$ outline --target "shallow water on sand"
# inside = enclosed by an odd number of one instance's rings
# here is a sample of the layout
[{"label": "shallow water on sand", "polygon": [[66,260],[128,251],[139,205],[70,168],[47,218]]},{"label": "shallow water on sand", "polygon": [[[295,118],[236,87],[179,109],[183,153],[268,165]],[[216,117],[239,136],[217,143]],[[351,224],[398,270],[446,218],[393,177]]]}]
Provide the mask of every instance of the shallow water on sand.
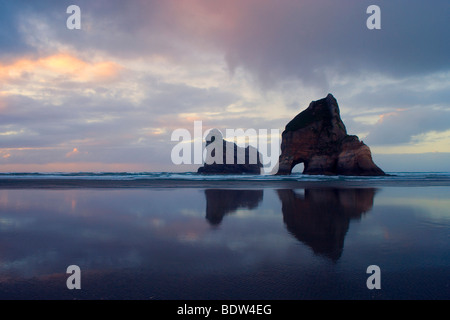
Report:
[{"label": "shallow water on sand", "polygon": [[[264,188],[258,189],[163,188],[111,189],[0,189],[0,299],[301,299],[450,299],[450,188],[444,186],[420,187],[340,188],[324,187],[289,189]],[[378,265],[381,271],[381,289],[369,290],[366,285],[368,265]],[[81,270],[81,290],[67,290],[68,265],[78,265]]]}]

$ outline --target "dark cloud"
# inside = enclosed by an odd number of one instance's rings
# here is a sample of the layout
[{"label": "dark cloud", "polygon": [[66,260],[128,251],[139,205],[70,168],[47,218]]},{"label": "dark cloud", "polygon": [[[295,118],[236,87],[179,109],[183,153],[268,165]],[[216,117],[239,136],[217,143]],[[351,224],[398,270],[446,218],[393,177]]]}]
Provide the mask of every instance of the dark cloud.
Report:
[{"label": "dark cloud", "polygon": [[19,32],[17,22],[14,14],[10,14],[17,9],[13,1],[0,1],[0,19],[1,23],[0,34],[0,39],[1,55],[4,59],[18,53],[30,50],[29,46],[25,44]]},{"label": "dark cloud", "polygon": [[[435,0],[432,4],[422,1],[376,1],[381,8],[382,30],[370,30],[366,29],[366,9],[374,1],[347,0],[343,1],[325,0],[283,0],[279,1],[263,0],[216,1],[194,0],[184,2],[174,1],[77,1],[82,10],[84,31],[74,32],[65,28],[67,1],[44,1],[32,2],[17,1],[15,6],[8,5],[5,12],[13,11],[6,21],[6,33],[13,35],[19,33],[14,16],[27,17],[38,17],[51,27],[45,30],[62,44],[84,51],[100,50],[121,57],[140,57],[153,54],[163,54],[179,61],[194,59],[201,51],[222,52],[231,70],[242,67],[252,72],[262,84],[271,85],[278,81],[293,78],[301,79],[304,85],[327,85],[327,73],[330,68],[342,74],[358,74],[363,70],[400,76],[429,73],[449,68],[450,30],[447,26],[450,13],[450,3],[446,0]],[[10,50],[24,45],[22,36],[15,42],[10,41],[6,48]]]},{"label": "dark cloud", "polygon": [[[358,74],[362,71],[384,73],[400,77],[406,75],[421,74],[450,68],[450,60],[448,55],[450,31],[447,27],[450,10],[448,1],[437,1],[432,4],[421,1],[377,1],[382,13],[382,30],[369,31],[364,24],[367,18],[366,9],[373,1],[289,1],[275,2],[264,1],[258,6],[254,1],[243,1],[248,7],[238,26],[239,30],[224,48],[231,66],[242,66],[254,72],[262,81],[296,77],[301,79],[305,85],[324,85],[328,69],[334,69],[341,75]],[[252,11],[256,6],[258,10]]]}]

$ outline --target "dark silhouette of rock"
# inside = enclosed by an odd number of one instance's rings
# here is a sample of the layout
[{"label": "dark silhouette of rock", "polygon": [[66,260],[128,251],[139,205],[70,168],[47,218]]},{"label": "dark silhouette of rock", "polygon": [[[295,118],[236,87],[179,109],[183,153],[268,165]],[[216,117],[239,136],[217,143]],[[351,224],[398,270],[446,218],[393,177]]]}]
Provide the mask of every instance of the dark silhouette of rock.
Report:
[{"label": "dark silhouette of rock", "polygon": [[283,190],[277,190],[278,195],[282,203],[283,220],[288,231],[300,241],[312,248],[315,253],[336,261],[341,257],[344,245],[344,241],[349,225],[351,219],[360,219],[361,215],[372,209],[376,190],[369,188],[353,189],[331,188],[329,189],[304,189],[304,195],[297,195],[294,190],[289,189]]},{"label": "dark silhouette of rock", "polygon": [[281,154],[279,158],[279,164],[278,175],[290,174],[294,166],[300,163],[304,163],[303,174],[320,175],[355,175],[378,176],[386,174],[373,162],[370,149],[356,136],[347,134],[346,128],[340,117],[339,105],[333,95],[329,94],[326,98],[311,102],[308,108],[303,111],[288,123],[282,135]]},{"label": "dark silhouette of rock", "polygon": [[235,143],[224,140],[222,135],[219,130],[212,130],[208,135],[206,139],[206,145],[207,155],[205,164],[196,171],[201,174],[255,174],[259,175],[263,166],[261,161],[262,157],[260,153],[250,145],[245,148],[237,146]]},{"label": "dark silhouette of rock", "polygon": [[263,198],[263,190],[238,190],[216,189],[205,189],[206,203],[206,218],[211,225],[217,225],[221,223],[224,216],[230,213],[234,212],[240,208],[256,209]]}]

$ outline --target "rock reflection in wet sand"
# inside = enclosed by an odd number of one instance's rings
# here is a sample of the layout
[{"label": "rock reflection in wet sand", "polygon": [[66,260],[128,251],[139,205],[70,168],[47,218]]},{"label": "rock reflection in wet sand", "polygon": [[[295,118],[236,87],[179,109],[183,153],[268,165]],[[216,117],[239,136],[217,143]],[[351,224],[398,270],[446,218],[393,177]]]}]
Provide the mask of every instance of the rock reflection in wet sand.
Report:
[{"label": "rock reflection in wet sand", "polygon": [[[297,239],[312,249],[315,253],[336,261],[341,257],[343,250],[345,237],[349,227],[350,220],[359,218],[365,213],[372,209],[376,189],[370,188],[320,188],[315,189],[302,189],[298,190],[288,189],[280,189],[276,191],[281,202],[281,209],[284,222],[288,231]],[[205,192],[206,200],[206,219],[212,225],[220,225],[225,215],[236,212],[239,208],[257,209],[263,199],[263,190],[244,190],[208,189]]]},{"label": "rock reflection in wet sand", "polygon": [[263,190],[237,190],[215,189],[205,189],[206,203],[206,220],[212,225],[217,225],[221,223],[225,215],[232,213],[241,208],[252,209],[256,209],[263,198]]},{"label": "rock reflection in wet sand", "polygon": [[372,188],[350,189],[324,188],[326,189],[304,189],[304,195],[297,194],[293,189],[277,190],[277,192],[282,204],[283,220],[288,231],[300,241],[310,247],[317,254],[325,256],[336,262],[340,258],[343,251],[345,236],[349,227],[350,220],[355,219],[360,219],[361,215],[371,210],[373,206],[373,201],[377,190]]}]

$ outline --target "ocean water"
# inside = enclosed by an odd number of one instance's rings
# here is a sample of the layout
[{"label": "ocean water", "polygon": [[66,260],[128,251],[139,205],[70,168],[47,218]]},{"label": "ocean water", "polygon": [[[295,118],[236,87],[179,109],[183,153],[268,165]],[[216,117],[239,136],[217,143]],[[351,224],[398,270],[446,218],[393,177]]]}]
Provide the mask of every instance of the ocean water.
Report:
[{"label": "ocean water", "polygon": [[[162,300],[270,299],[279,300],[320,299],[450,299],[450,173],[395,173],[387,177],[335,177],[294,175],[286,177],[268,176],[201,176],[190,173],[32,173],[0,174],[0,299],[139,299]],[[71,188],[36,188],[41,181],[60,180],[126,181],[156,180],[160,181],[201,181],[192,187],[154,186],[137,185],[133,188],[91,186],[87,183]],[[65,284],[70,275],[66,271],[70,265],[78,265],[81,271],[81,290],[69,290]],[[380,289],[369,289],[367,267],[378,265]],[[286,185],[264,185],[269,180],[294,182]],[[213,181],[228,181],[226,188],[210,183]],[[23,182],[18,188],[15,181],[35,181],[28,186]],[[314,182],[313,187],[302,182]]]},{"label": "ocean water", "polygon": [[70,179],[93,180],[108,180],[117,181],[125,180],[129,181],[138,180],[168,180],[175,181],[179,180],[188,181],[215,181],[219,180],[228,181],[321,181],[325,182],[330,181],[423,181],[443,181],[450,182],[450,172],[388,172],[386,176],[371,177],[361,176],[336,176],[314,175],[304,175],[300,173],[294,173],[290,175],[281,176],[273,175],[251,175],[247,174],[237,175],[203,175],[192,172],[179,172],[175,173],[171,172],[76,172],[72,173],[58,172],[45,172],[25,173],[15,172],[13,173],[0,173],[0,179]]}]

